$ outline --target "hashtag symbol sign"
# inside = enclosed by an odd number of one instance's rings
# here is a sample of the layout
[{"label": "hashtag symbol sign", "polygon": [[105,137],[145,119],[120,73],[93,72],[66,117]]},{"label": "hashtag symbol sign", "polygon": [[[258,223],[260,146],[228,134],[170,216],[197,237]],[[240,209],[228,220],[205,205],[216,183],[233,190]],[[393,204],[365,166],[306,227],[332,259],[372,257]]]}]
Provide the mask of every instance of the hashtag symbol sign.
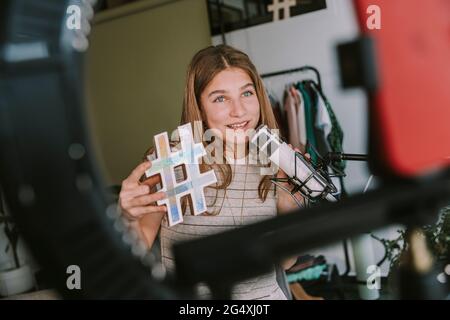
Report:
[{"label": "hashtag symbol sign", "polygon": [[273,13],[273,21],[278,21],[280,20],[279,15],[280,10],[284,10],[284,18],[286,19],[290,17],[290,8],[296,6],[296,0],[273,0],[272,4],[268,5],[267,9],[268,11]]},{"label": "hashtag symbol sign", "polygon": [[[212,170],[202,173],[200,172],[199,163],[199,159],[206,154],[204,147],[201,143],[194,144],[192,131],[190,123],[182,126],[178,127],[181,145],[181,150],[172,152],[170,146],[167,132],[162,133],[155,136],[155,140],[157,156],[157,160],[152,160],[152,167],[146,171],[146,176],[150,177],[160,173],[162,186],[161,191],[166,193],[167,198],[157,201],[157,205],[166,205],[168,209],[168,215],[169,227],[183,222],[183,218],[181,204],[181,198],[186,195],[190,195],[192,202],[194,215],[198,215],[207,211],[204,188],[212,184],[217,182],[216,176]],[[184,165],[185,169],[186,179],[178,183],[175,176],[175,167]]]}]

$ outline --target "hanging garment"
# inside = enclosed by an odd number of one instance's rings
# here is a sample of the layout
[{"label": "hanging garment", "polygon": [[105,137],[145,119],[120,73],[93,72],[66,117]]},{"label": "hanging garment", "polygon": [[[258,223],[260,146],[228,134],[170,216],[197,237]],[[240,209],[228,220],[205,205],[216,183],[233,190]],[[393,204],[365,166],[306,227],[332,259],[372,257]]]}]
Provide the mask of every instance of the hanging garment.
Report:
[{"label": "hanging garment", "polygon": [[[331,133],[332,125],[330,117],[324,101],[319,92],[315,91],[318,96],[317,113],[316,112],[315,126],[324,132],[325,137],[327,137]],[[316,90],[314,86],[313,89],[315,89]]]},{"label": "hanging garment", "polygon": [[[327,136],[326,139],[328,143],[329,152],[343,153],[343,131],[328,100],[316,83],[313,83],[313,86],[316,91],[326,110],[329,118],[331,122],[331,130]],[[334,162],[332,166],[332,172],[341,176],[338,178],[332,178],[333,183],[337,187],[338,191],[335,195],[341,197],[345,197],[347,193],[346,192],[342,174],[345,173],[346,161],[340,161],[338,162]]]},{"label": "hanging garment", "polygon": [[315,109],[315,113],[314,120],[315,118],[314,129],[317,145],[317,150],[322,158],[326,156],[332,150],[327,139],[332,129],[332,125],[330,117],[324,101],[320,94],[317,90],[316,87],[312,86],[313,91],[314,90],[317,97],[317,104]]},{"label": "hanging garment", "polygon": [[[332,151],[334,152],[343,153],[343,142],[344,134],[342,129],[332,108],[328,100],[316,83],[312,83],[317,93],[322,99],[328,112],[332,125],[330,133],[327,138],[329,144]],[[335,162],[334,165],[339,171],[344,172],[346,165],[346,161],[341,161],[339,162]]]},{"label": "hanging garment", "polygon": [[306,149],[307,139],[306,125],[305,116],[305,112],[304,101],[301,95],[301,92],[296,88],[295,87],[296,92],[300,99],[300,103],[299,103],[297,115],[298,119],[298,127],[300,146],[300,150],[304,153]]},{"label": "hanging garment", "polygon": [[298,129],[297,116],[297,112],[295,102],[295,98],[292,94],[291,90],[287,87],[284,93],[284,107],[286,114],[289,132],[288,135],[288,141],[293,147],[299,148],[300,146]]},{"label": "hanging garment", "polygon": [[305,117],[307,140],[306,152],[310,154],[312,163],[317,164],[318,157],[315,151],[317,148],[316,140],[314,132],[314,97],[308,89],[307,89],[305,80],[302,82],[298,83],[298,88],[302,95],[303,101],[304,101]]}]

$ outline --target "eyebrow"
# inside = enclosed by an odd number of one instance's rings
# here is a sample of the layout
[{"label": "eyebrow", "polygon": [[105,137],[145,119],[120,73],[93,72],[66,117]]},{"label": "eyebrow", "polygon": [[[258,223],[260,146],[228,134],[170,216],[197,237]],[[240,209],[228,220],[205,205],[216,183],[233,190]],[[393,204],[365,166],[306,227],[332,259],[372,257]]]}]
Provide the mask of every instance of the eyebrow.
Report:
[{"label": "eyebrow", "polygon": [[240,90],[246,89],[248,87],[253,87],[254,89],[254,84],[252,83],[247,83],[247,84],[240,88]]},{"label": "eyebrow", "polygon": [[[223,94],[227,92],[226,90],[216,90],[209,93],[208,98],[215,94]],[[246,84],[239,89],[242,90],[243,90],[250,86],[254,88],[254,84],[252,83],[248,83]]]}]

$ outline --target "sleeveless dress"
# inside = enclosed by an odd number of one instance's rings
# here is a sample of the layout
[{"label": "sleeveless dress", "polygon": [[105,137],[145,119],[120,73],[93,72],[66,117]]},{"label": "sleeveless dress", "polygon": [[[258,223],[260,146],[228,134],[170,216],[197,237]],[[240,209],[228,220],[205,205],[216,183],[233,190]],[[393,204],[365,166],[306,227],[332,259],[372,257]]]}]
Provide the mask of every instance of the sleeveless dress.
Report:
[{"label": "sleeveless dress", "polygon": [[[192,215],[188,205],[183,218],[184,222],[169,228],[166,215],[161,223],[160,238],[162,263],[168,272],[174,271],[174,260],[171,249],[173,244],[179,241],[191,240],[226,231],[245,225],[271,218],[277,215],[276,200],[273,188],[269,191],[267,198],[263,203],[258,197],[258,186],[261,179],[260,166],[243,164],[244,165],[232,165],[232,182],[226,190],[219,190],[209,187],[205,188],[205,196],[208,207],[208,212],[213,214],[206,213],[196,216]],[[232,300],[254,300],[258,299],[283,300],[287,299],[276,279],[275,266],[272,272],[236,284],[232,291]],[[210,291],[206,285],[198,285],[198,292],[200,299],[211,298]],[[176,174],[178,179],[182,180],[182,169]],[[217,180],[221,183],[221,176],[216,169]],[[199,257],[199,259],[207,259],[207,257]]]}]

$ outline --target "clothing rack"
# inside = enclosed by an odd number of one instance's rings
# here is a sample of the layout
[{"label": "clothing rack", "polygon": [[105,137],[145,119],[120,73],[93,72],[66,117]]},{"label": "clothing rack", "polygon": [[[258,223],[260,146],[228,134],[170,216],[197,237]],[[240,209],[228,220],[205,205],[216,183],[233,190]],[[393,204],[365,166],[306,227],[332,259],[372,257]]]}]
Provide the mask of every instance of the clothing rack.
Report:
[{"label": "clothing rack", "polygon": [[287,74],[298,72],[311,71],[315,73],[317,80],[317,84],[319,88],[320,91],[322,91],[322,86],[321,77],[320,73],[317,68],[310,66],[306,65],[298,68],[288,69],[280,71],[269,73],[263,74],[262,73],[261,78],[267,78]]}]

